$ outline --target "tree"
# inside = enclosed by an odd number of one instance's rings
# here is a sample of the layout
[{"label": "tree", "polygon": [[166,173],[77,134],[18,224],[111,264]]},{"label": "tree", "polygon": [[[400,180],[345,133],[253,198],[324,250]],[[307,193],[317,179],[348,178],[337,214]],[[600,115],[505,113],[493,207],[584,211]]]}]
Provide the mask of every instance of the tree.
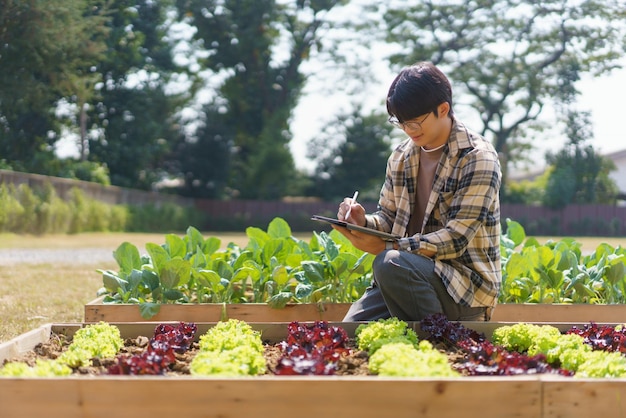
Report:
[{"label": "tree", "polygon": [[89,110],[90,130],[98,133],[89,137],[89,160],[106,164],[110,172],[111,183],[118,186],[150,190],[158,180],[165,176],[171,151],[180,134],[176,113],[189,97],[168,93],[167,88],[174,73],[181,70],[173,62],[172,45],[167,38],[168,28],[167,12],[172,6],[169,1],[133,0],[112,0],[110,33],[106,41],[108,49],[106,57],[95,65],[102,81],[97,92],[98,100]]},{"label": "tree", "polygon": [[181,141],[174,151],[174,166],[171,172],[178,172],[183,174],[183,185],[173,188],[178,195],[218,199],[226,195],[232,195],[232,191],[228,189],[230,169],[230,154],[233,147],[234,128],[224,120],[224,115],[219,112],[219,103],[209,102],[204,108],[205,122],[199,127],[192,140]]},{"label": "tree", "polygon": [[[287,3],[270,0],[180,0],[176,3],[180,12],[197,31],[194,36],[195,42],[202,42],[205,56],[203,67],[213,72],[213,80],[223,80],[217,89],[215,102],[221,105],[204,107],[206,112],[217,112],[222,115],[206,115],[204,123],[225,123],[230,129],[207,127],[202,132],[218,131],[229,136],[220,138],[220,143],[230,145],[230,151],[219,154],[230,161],[223,166],[228,167],[228,189],[231,196],[256,199],[273,199],[296,192],[294,180],[299,178],[288,145],[292,137],[288,123],[305,81],[299,68],[318,44],[317,32],[325,23],[326,14],[336,5],[346,2],[339,0],[301,0]],[[200,196],[212,195],[214,190],[205,188],[216,183],[208,180],[208,172],[215,171],[211,164],[182,167],[188,188]],[[190,138],[182,148],[192,153],[196,151],[198,138]]]},{"label": "tree", "polygon": [[317,166],[313,173],[314,184],[309,194],[321,197],[327,200],[337,200],[349,195],[352,190],[360,190],[361,200],[377,200],[384,179],[386,163],[390,150],[392,125],[385,123],[386,115],[374,112],[364,117],[361,108],[356,108],[350,114],[338,116],[336,121],[328,125],[319,137],[313,141],[308,156],[316,162]]},{"label": "tree", "polygon": [[506,183],[506,167],[523,153],[531,145],[525,139],[547,103],[557,97],[560,75],[575,64],[580,73],[601,74],[619,66],[618,61],[623,55],[626,7],[623,0],[577,1],[548,0],[537,2],[502,0],[444,2],[429,0],[408,5],[404,2],[370,6],[379,11],[384,18],[369,23],[367,28],[376,31],[370,37],[377,40],[376,33],[386,34],[385,41],[401,50],[388,56],[391,65],[402,66],[416,61],[429,60],[440,66],[452,80],[457,100],[468,101],[459,103],[477,111],[482,122],[481,133],[492,140],[501,157],[504,177],[502,184]]},{"label": "tree", "polygon": [[53,111],[59,99],[78,93],[74,87],[90,77],[92,62],[100,56],[105,48],[103,39],[107,31],[105,9],[99,2],[84,0],[36,0],[30,1],[0,0],[0,156],[15,169],[51,175],[51,164],[54,160],[53,145],[59,138],[60,126]]},{"label": "tree", "polygon": [[567,133],[569,141],[559,153],[547,153],[546,160],[552,167],[548,179],[542,203],[548,207],[561,208],[569,204],[589,204],[593,203],[606,204],[615,204],[619,191],[614,181],[609,176],[611,171],[615,170],[615,166],[612,161],[596,153],[591,145],[584,144],[593,137],[591,129],[590,116],[588,112],[569,111],[567,115]]}]

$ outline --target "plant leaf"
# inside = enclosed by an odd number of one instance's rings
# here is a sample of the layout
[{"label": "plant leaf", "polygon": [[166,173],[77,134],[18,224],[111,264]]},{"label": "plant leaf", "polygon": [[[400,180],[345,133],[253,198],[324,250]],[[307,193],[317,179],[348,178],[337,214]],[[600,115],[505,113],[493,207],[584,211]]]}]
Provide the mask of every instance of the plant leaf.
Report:
[{"label": "plant leaf", "polygon": [[288,223],[283,219],[279,217],[275,217],[270,223],[267,230],[268,235],[272,238],[292,238],[292,232],[290,227]]},{"label": "plant leaf", "polygon": [[268,299],[267,304],[272,308],[280,309],[285,307],[287,304],[291,299],[293,295],[291,293],[287,292],[279,292],[278,294],[274,295]]},{"label": "plant leaf", "polygon": [[165,299],[173,301],[178,300],[184,298],[184,294],[179,290],[175,289],[167,289],[163,294],[165,298]]},{"label": "plant leaf", "polygon": [[160,276],[162,286],[168,289],[171,289],[177,286],[184,285],[189,281],[191,273],[191,265],[189,261],[178,258],[174,259],[168,260],[163,267]]},{"label": "plant leaf", "polygon": [[526,236],[525,231],[521,224],[508,218],[506,220],[507,228],[506,235],[513,243],[515,247],[521,244],[525,240]]},{"label": "plant leaf", "polygon": [[281,287],[285,285],[289,280],[289,275],[285,266],[277,266],[272,272],[272,280],[273,280]]},{"label": "plant leaf", "polygon": [[146,269],[142,269],[142,275],[143,283],[152,291],[160,287],[160,281],[159,277],[154,271]]},{"label": "plant leaf", "polygon": [[134,269],[141,269],[142,264],[140,255],[138,250],[136,246],[128,242],[124,242],[113,252],[113,256],[116,261],[122,272],[128,274]]},{"label": "plant leaf", "polygon": [[120,277],[114,272],[109,270],[101,271],[103,276],[103,286],[111,293],[117,293],[121,290],[122,292],[126,291],[127,286],[128,282]]},{"label": "plant leaf", "polygon": [[217,287],[220,283],[221,278],[215,271],[209,270],[198,270],[195,274],[196,279],[205,287],[212,289],[217,289]]},{"label": "plant leaf", "polygon": [[185,258],[187,251],[187,246],[182,238],[174,234],[168,234],[164,237],[166,242],[164,248],[168,253],[170,258],[177,258],[175,257]]},{"label": "plant leaf", "polygon": [[271,238],[266,232],[259,228],[255,227],[247,227],[246,230],[246,234],[249,238],[251,243],[255,245],[259,248],[263,248],[265,245]]},{"label": "plant leaf", "polygon": [[184,239],[186,243],[186,248],[188,253],[192,253],[196,252],[198,248],[203,248],[204,243],[204,239],[201,233],[193,226],[189,226],[186,231],[186,235]]},{"label": "plant leaf", "polygon": [[221,240],[215,237],[209,237],[209,238],[205,240],[203,245],[202,246],[202,251],[205,255],[209,256],[219,250],[221,246]]},{"label": "plant leaf", "polygon": [[305,273],[306,278],[310,281],[319,283],[324,281],[324,264],[314,261],[303,261],[301,265]]},{"label": "plant leaf", "polygon": [[160,309],[160,304],[156,303],[148,302],[143,302],[139,304],[140,315],[145,319],[149,319],[159,313]]},{"label": "plant leaf", "polygon": [[252,281],[257,281],[260,276],[260,272],[258,270],[248,267],[241,267],[235,271],[230,281],[232,283],[239,281],[242,281],[250,277]]},{"label": "plant leaf", "polygon": [[314,288],[311,284],[299,283],[296,286],[294,294],[295,294],[297,298],[302,299],[309,297],[313,292]]},{"label": "plant leaf", "polygon": [[169,256],[166,250],[160,246],[156,244],[152,243],[146,243],[146,249],[151,259],[151,263],[158,275],[161,275],[161,271],[163,267],[167,260],[169,260]]}]

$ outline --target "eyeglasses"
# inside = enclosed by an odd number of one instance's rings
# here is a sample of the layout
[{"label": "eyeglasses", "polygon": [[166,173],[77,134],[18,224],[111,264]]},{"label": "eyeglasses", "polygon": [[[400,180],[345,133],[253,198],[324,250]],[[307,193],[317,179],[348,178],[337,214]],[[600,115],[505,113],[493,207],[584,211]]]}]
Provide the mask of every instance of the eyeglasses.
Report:
[{"label": "eyeglasses", "polygon": [[420,121],[414,121],[400,122],[396,117],[392,116],[388,119],[390,123],[399,128],[404,130],[411,129],[411,130],[422,129],[422,124],[429,116],[433,112],[431,111]]}]

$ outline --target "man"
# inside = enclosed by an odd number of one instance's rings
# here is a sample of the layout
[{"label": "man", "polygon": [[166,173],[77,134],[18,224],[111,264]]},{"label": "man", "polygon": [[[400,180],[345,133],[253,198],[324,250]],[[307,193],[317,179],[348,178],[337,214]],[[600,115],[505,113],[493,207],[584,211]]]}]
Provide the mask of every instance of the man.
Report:
[{"label": "man", "polygon": [[491,310],[496,304],[501,282],[500,246],[500,216],[499,193],[501,173],[497,154],[490,143],[455,119],[452,107],[452,92],[448,78],[432,63],[422,62],[403,69],[391,84],[387,98],[389,121],[403,130],[409,137],[394,150],[388,160],[385,180],[381,190],[377,212],[367,215],[361,205],[346,197],[340,205],[337,218],[348,222],[392,233],[402,237],[395,242],[387,242],[375,236],[333,225],[360,250],[376,255],[373,265],[373,282],[360,299],[353,304],[343,321],[368,321],[392,317],[408,321],[418,321],[431,314],[443,313],[452,321],[489,320]]}]

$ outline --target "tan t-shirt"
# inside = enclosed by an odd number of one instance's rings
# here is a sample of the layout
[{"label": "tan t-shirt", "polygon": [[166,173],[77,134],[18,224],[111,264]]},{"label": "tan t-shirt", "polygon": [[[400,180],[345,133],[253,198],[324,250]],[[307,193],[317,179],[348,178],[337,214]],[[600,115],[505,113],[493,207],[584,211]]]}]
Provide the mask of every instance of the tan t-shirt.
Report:
[{"label": "tan t-shirt", "polygon": [[420,158],[417,179],[417,189],[415,195],[415,200],[414,209],[409,222],[408,231],[409,237],[421,232],[426,209],[428,202],[429,196],[431,192],[435,174],[439,160],[443,152],[443,146],[430,151],[422,149],[420,151]]}]

